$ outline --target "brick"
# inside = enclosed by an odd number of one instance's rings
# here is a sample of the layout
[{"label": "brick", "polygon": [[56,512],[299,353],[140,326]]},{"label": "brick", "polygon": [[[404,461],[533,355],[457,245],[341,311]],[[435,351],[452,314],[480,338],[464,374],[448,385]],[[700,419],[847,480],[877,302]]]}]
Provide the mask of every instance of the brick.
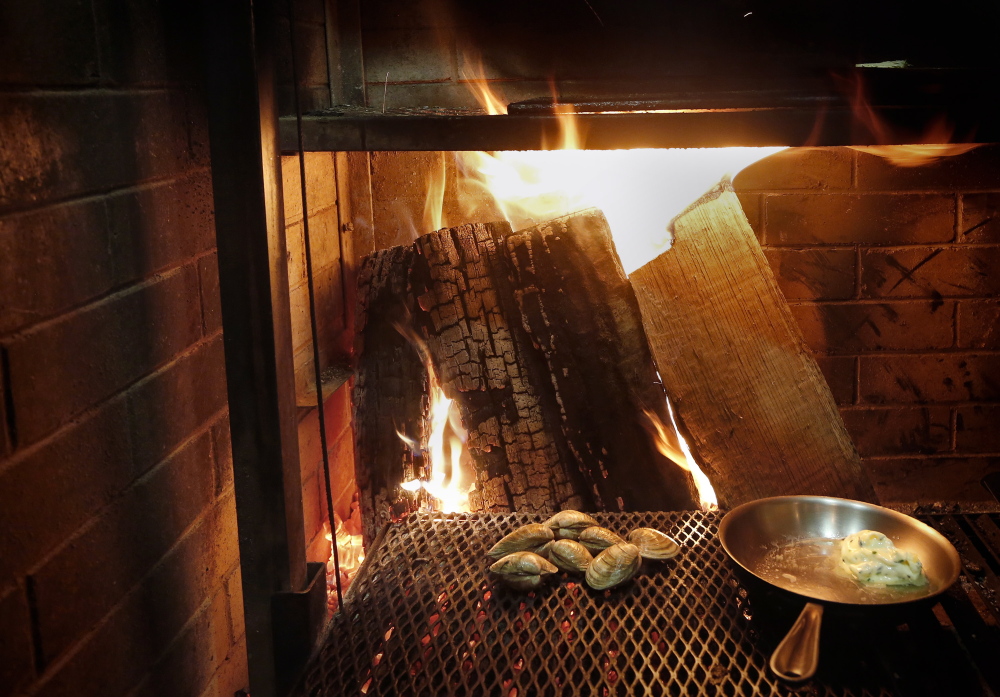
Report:
[{"label": "brick", "polygon": [[4,348],[0,345],[0,460],[10,453],[15,447],[14,440],[14,435],[11,431],[10,424],[12,418],[12,414],[8,414],[7,400],[8,396],[7,391],[4,365],[6,361]]},{"label": "brick", "polygon": [[[323,210],[337,203],[336,176],[334,154],[327,152],[311,152],[305,154],[305,161],[307,193],[307,201],[311,212]],[[302,216],[302,206],[300,176],[300,165],[298,155],[281,157],[284,201],[285,222],[300,220]]]},{"label": "brick", "polygon": [[932,454],[950,450],[951,432],[950,408],[943,407],[908,408],[848,409],[841,411],[846,426],[861,457],[915,454]]},{"label": "brick", "polygon": [[213,192],[210,173],[206,170],[169,182],[130,190],[108,197],[108,207],[116,280],[120,284],[144,278],[157,271],[176,266],[191,258],[213,249],[215,245],[214,212]]},{"label": "brick", "polygon": [[908,249],[888,251],[867,250],[862,253],[861,293],[863,297],[950,297],[987,296],[1000,293],[1000,280],[994,270],[1000,266],[1000,247],[978,247],[964,247]]},{"label": "brick", "polygon": [[209,685],[200,697],[234,697],[240,690],[249,691],[248,669],[246,647],[246,641],[244,637],[236,646],[232,647],[230,654],[219,668]]},{"label": "brick", "polygon": [[894,458],[869,460],[865,463],[882,504],[898,503],[971,502],[994,504],[996,499],[981,485],[982,478],[990,473],[1000,471],[1000,458],[978,457],[950,458]]},{"label": "brick", "polygon": [[[300,21],[296,16],[295,29],[295,68],[298,85],[327,85],[327,107],[329,103],[329,85],[325,28],[320,24]],[[289,21],[282,17],[276,21],[276,44],[275,67],[276,77],[279,84],[294,85],[291,57],[291,38],[289,34]],[[366,42],[365,49],[366,71],[367,67],[368,46]]]},{"label": "brick", "polygon": [[36,585],[41,641],[46,659],[50,661],[59,655],[98,621],[159,561],[211,502],[213,496],[210,436],[204,433],[137,483],[95,521],[33,574]]},{"label": "brick", "polygon": [[216,672],[223,664],[230,650],[226,597],[224,591],[218,591],[212,598],[211,602],[198,613],[162,658],[153,667],[150,674],[130,697],[189,697],[200,694],[208,685]]},{"label": "brick", "polygon": [[221,502],[170,551],[156,567],[81,644],[75,653],[55,669],[37,691],[38,697],[77,697],[80,693],[80,685],[86,685],[90,694],[113,695],[125,694],[146,676],[150,668],[178,636],[190,619],[214,592],[224,574],[237,562],[238,550],[234,499],[230,496]]},{"label": "brick", "polygon": [[201,325],[204,336],[210,336],[222,329],[222,318],[218,258],[216,252],[199,259],[198,266],[200,285],[200,294],[203,320]]},{"label": "brick", "polygon": [[231,635],[234,645],[238,644],[246,632],[243,602],[242,572],[238,565],[226,578],[226,589],[229,603]]},{"label": "brick", "polygon": [[[368,93],[374,105],[378,107],[384,102],[387,109],[424,106],[431,104],[443,108],[477,108],[479,104],[476,98],[465,84],[451,82],[400,84],[392,84],[391,80],[386,87],[381,80],[367,82]],[[504,97],[509,101],[513,83],[504,83],[502,90]],[[371,143],[371,131],[367,142]],[[375,74],[368,71],[369,76]],[[377,136],[373,139],[378,142]]]},{"label": "brick", "polygon": [[880,157],[865,153],[858,153],[857,178],[857,187],[880,190],[903,190],[908,189],[954,191],[1000,189],[1000,149],[995,145],[982,146],[962,155],[942,158],[936,162],[916,167],[897,167]]},{"label": "brick", "polygon": [[733,184],[737,191],[761,190],[766,191],[806,189],[842,189],[851,187],[852,167],[852,152],[847,147],[820,147],[816,148],[794,148],[778,152],[746,167],[734,179]]},{"label": "brick", "polygon": [[11,342],[8,347],[10,386],[14,404],[17,431],[22,444],[33,443],[81,411],[101,401],[185,349],[202,335],[197,266],[189,265],[145,285],[133,288],[46,325]]},{"label": "brick", "polygon": [[85,202],[54,206],[37,211],[0,218],[0,334],[13,331],[50,317],[102,294],[115,284],[107,217],[103,200],[90,200]]},{"label": "brick", "polygon": [[233,486],[233,459],[228,417],[228,413],[212,426],[213,458],[216,466],[215,485],[216,496],[220,496]]},{"label": "brick", "polygon": [[137,180],[169,176],[205,164],[203,149],[189,139],[193,132],[188,128],[190,95],[178,90],[135,93],[105,91],[89,93],[0,94],[0,130],[5,136],[0,145],[0,160],[5,163],[5,176],[0,182],[0,211],[11,206],[24,206],[130,185]]},{"label": "brick", "polygon": [[57,12],[52,7],[43,3],[17,3],[5,9],[0,31],[0,71],[5,83],[31,86],[83,84],[95,81],[98,77],[98,54],[93,15],[90,3],[83,0],[71,0],[59,4]]},{"label": "brick", "polygon": [[771,267],[782,293],[789,300],[834,300],[849,299],[854,296],[856,256],[852,249],[821,249],[787,250],[778,248],[765,250],[765,255]]},{"label": "brick", "polygon": [[954,238],[955,216],[955,202],[953,196],[913,194],[873,194],[863,195],[838,193],[819,195],[769,195],[765,197],[765,234],[768,245],[846,244],[891,245],[949,242]]},{"label": "brick", "polygon": [[995,355],[904,355],[900,356],[864,356],[860,358],[861,400],[871,404],[925,404],[972,401],[1000,401],[1000,362]]},{"label": "brick", "polygon": [[764,243],[764,236],[763,221],[761,220],[762,202],[762,195],[753,193],[748,193],[737,191],[737,195],[739,199],[741,206],[759,242]]},{"label": "brick", "polygon": [[0,529],[5,531],[4,551],[0,556],[0,582],[25,574],[29,568],[45,557],[95,514],[114,500],[136,477],[127,430],[124,400],[118,399],[37,447],[21,452],[0,471]]},{"label": "brick", "polygon": [[962,196],[962,217],[959,228],[961,232],[959,241],[969,243],[1000,243],[1000,193],[992,192],[980,194],[969,194]]},{"label": "brick", "polygon": [[25,592],[21,587],[14,587],[5,594],[0,595],[0,697],[7,697],[17,692],[30,681],[34,674],[29,614]]},{"label": "brick", "polygon": [[848,405],[853,403],[856,378],[855,369],[855,359],[851,357],[817,356],[816,361],[826,379],[837,405]]},{"label": "brick", "polygon": [[994,300],[979,300],[977,301],[962,301],[958,303],[958,345],[963,348],[980,349],[1000,349],[1000,301]]},{"label": "brick", "polygon": [[314,471],[312,476],[302,483],[302,497],[304,533],[304,543],[306,547],[322,529],[323,521],[326,517],[325,512],[325,490],[324,477],[322,473],[322,466],[318,472]]},{"label": "brick", "polygon": [[954,302],[904,302],[869,304],[854,303],[842,304],[819,304],[791,306],[792,313],[799,325],[807,344],[815,351],[839,354],[886,350],[920,350],[950,348],[953,342]]},{"label": "brick", "polygon": [[968,453],[1000,453],[1000,406],[991,405],[960,407],[957,411],[956,442],[956,448],[959,452]]},{"label": "brick", "polygon": [[309,216],[309,230],[313,269],[314,273],[318,270],[326,268],[334,264],[338,264],[340,259],[339,228],[339,215],[336,207],[330,207]]},{"label": "brick", "polygon": [[295,288],[304,283],[307,279],[303,226],[301,219],[296,222],[286,225],[285,234],[286,255],[288,271],[289,288]]},{"label": "brick", "polygon": [[199,80],[201,67],[197,59],[200,55],[199,37],[190,28],[192,5],[187,2],[172,3],[138,2],[121,4],[113,0],[95,0],[93,10],[97,20],[103,78],[115,84],[160,84],[174,82],[194,82]]},{"label": "brick", "polygon": [[141,472],[155,464],[206,423],[226,405],[227,399],[222,340],[220,335],[211,340],[135,387],[128,395],[128,427],[132,438],[135,465]]},{"label": "brick", "polygon": [[350,505],[357,488],[355,479],[354,442],[353,430],[349,428],[335,442],[330,455],[331,481],[331,489],[334,501],[334,510],[344,519],[348,518],[350,511]]},{"label": "brick", "polygon": [[429,82],[450,80],[457,78],[452,61],[452,50],[442,44],[440,35],[432,29],[385,29],[365,36],[365,71],[368,76],[377,76],[377,81],[381,82],[388,71],[390,82]]}]

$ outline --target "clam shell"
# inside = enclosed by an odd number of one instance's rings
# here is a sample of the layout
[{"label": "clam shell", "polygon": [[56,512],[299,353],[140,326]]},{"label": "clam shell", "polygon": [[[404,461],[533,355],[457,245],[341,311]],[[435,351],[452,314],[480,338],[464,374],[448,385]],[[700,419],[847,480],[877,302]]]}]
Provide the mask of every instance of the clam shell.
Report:
[{"label": "clam shell", "polygon": [[540,546],[533,551],[540,556],[546,559],[549,559],[549,552],[555,540],[551,540]]},{"label": "clam shell", "polygon": [[606,528],[595,526],[582,530],[577,540],[593,554],[596,554],[614,544],[622,543],[626,541],[617,534]]},{"label": "clam shell", "polygon": [[501,581],[507,586],[517,590],[530,590],[540,586],[544,576],[558,572],[558,568],[542,557],[531,552],[519,551],[505,556],[490,566],[489,570],[499,576]]},{"label": "clam shell", "polygon": [[574,573],[585,573],[593,559],[592,555],[585,546],[576,541],[568,539],[560,539],[549,543],[548,558],[557,568]]},{"label": "clam shell", "polygon": [[535,524],[522,526],[504,537],[493,546],[486,554],[492,558],[497,559],[514,552],[532,550],[553,539],[554,534],[552,529],[543,524]]},{"label": "clam shell", "polygon": [[679,544],[671,538],[658,530],[650,528],[638,528],[631,531],[628,536],[628,541],[638,547],[643,558],[658,560],[664,560],[672,558],[678,554],[680,550]]},{"label": "clam shell", "polygon": [[595,590],[602,590],[616,586],[632,578],[637,571],[641,563],[639,548],[627,541],[610,546],[595,557],[586,571],[586,583]]},{"label": "clam shell", "polygon": [[597,526],[597,522],[588,515],[574,510],[563,510],[551,517],[543,523],[554,531],[556,539],[577,539],[581,531],[588,527]]}]

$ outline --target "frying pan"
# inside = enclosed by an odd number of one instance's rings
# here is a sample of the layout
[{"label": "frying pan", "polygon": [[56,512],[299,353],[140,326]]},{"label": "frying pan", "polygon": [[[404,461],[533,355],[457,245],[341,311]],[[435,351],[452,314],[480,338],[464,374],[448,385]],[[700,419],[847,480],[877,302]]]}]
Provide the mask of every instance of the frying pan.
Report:
[{"label": "frying pan", "polygon": [[[902,513],[859,501],[819,496],[782,496],[748,502],[726,513],[719,526],[719,538],[725,550],[735,563],[765,583],[802,597],[808,601],[795,623],[771,656],[770,667],[781,678],[792,681],[806,680],[814,674],[818,664],[820,627],[824,603],[845,606],[884,606],[918,601],[941,594],[957,579],[961,566],[957,551],[945,537],[928,526]],[[923,564],[928,583],[924,585],[884,587],[862,585],[837,568],[840,539],[865,529],[883,532],[898,548],[915,552]]]}]

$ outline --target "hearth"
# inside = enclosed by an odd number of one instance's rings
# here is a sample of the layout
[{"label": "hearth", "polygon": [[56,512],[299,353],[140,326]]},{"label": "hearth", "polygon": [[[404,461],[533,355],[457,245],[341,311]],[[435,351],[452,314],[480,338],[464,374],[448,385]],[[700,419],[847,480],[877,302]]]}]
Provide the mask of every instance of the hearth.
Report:
[{"label": "hearth", "polygon": [[[314,407],[319,455],[299,464],[293,454],[275,452],[274,463],[250,465],[240,516],[249,530],[243,585],[268,634],[273,580],[265,569],[257,587],[246,582],[255,540],[294,538],[277,566],[324,560],[329,551],[317,535],[328,510],[355,521],[348,533],[364,533],[368,553],[381,553],[376,540],[385,524],[407,525],[442,505],[435,478],[458,480],[459,457],[446,477],[432,467],[434,404],[455,399],[451,435],[468,438],[466,468],[476,483],[463,506],[473,511],[538,513],[569,506],[606,511],[693,509],[698,500],[683,450],[712,477],[725,505],[775,493],[829,493],[908,507],[946,499],[970,507],[994,505],[979,479],[996,470],[1000,448],[988,425],[995,409],[997,288],[988,271],[996,260],[997,159],[995,106],[985,71],[925,60],[921,68],[856,66],[882,62],[861,39],[824,66],[769,75],[762,69],[801,51],[771,36],[773,55],[730,73],[704,49],[683,75],[658,51],[625,50],[611,74],[589,59],[574,75],[547,85],[526,38],[506,53],[484,37],[478,11],[466,8],[453,26],[398,27],[391,11],[335,2],[326,16],[279,16],[294,44],[275,47],[291,69],[279,81],[280,126],[265,92],[264,160],[282,147],[286,230],[276,223],[273,200],[261,250],[274,288],[268,306],[277,308],[275,413],[232,417],[233,433],[287,429],[289,389],[303,411]],[[791,146],[743,169],[729,184],[711,180],[689,202],[716,186],[694,219],[665,217],[655,225],[674,234],[674,247],[625,270],[614,245],[555,244],[579,227],[569,207],[520,225],[493,193],[469,192],[471,152],[552,148],[569,140],[586,149]],[[232,331],[238,266],[243,231],[233,229],[222,277],[228,340],[262,343],[259,333]],[[551,30],[556,57],[602,33],[598,25],[553,31],[548,9],[524,36]],[[604,55],[651,31],[605,7],[613,18]],[[754,40],[728,18],[711,45],[743,37],[719,55],[747,57]],[[245,366],[228,355],[231,400],[256,393]],[[302,59],[322,44],[327,53],[327,96],[316,85],[317,64]],[[600,361],[624,364],[641,354],[629,376],[611,379]],[[484,64],[460,50],[470,36],[481,40]],[[705,251],[687,235],[712,230],[718,245]],[[573,333],[574,314],[596,318],[597,329]],[[508,377],[486,386],[493,359],[501,360]],[[483,293],[495,293],[493,314],[472,308]],[[450,316],[440,286],[470,283],[447,298],[456,308]],[[519,55],[528,66],[512,77],[504,59]],[[607,330],[630,312],[630,334]],[[257,498],[262,480],[282,491]],[[663,475],[637,485],[651,464]],[[286,592],[304,589],[305,574],[287,584]],[[468,270],[480,262],[493,268],[480,277]],[[267,639],[256,660],[274,653]],[[435,59],[438,40],[450,58]],[[733,215],[713,210],[722,199]]]}]

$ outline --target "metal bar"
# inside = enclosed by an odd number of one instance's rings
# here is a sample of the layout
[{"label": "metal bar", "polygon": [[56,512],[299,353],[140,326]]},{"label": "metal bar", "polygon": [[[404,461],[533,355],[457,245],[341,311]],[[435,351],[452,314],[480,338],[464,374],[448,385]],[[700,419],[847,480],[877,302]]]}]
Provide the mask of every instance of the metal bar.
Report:
[{"label": "metal bar", "polygon": [[[858,123],[850,107],[793,108],[775,109],[676,111],[658,113],[638,112],[580,114],[575,119],[589,149],[679,147],[776,146],[812,146],[903,144],[913,143],[934,119],[946,118],[954,126],[956,134],[971,134],[972,142],[995,142],[1000,140],[1000,118],[993,107],[955,107],[947,110],[925,107],[896,107],[880,112],[888,122],[899,127],[894,142],[883,142]],[[558,142],[561,122],[552,114],[466,115],[387,115],[346,112],[341,115],[311,115],[303,118],[303,146],[307,151],[486,150],[543,149],[544,145]],[[281,120],[281,141],[283,150],[292,152],[298,148],[294,117]]]},{"label": "metal bar", "polygon": [[203,25],[216,226],[226,363],[250,680],[253,697],[277,696],[280,668],[276,663],[272,599],[277,593],[303,591],[306,573],[287,274],[273,58],[274,8],[270,2],[205,3]]}]

